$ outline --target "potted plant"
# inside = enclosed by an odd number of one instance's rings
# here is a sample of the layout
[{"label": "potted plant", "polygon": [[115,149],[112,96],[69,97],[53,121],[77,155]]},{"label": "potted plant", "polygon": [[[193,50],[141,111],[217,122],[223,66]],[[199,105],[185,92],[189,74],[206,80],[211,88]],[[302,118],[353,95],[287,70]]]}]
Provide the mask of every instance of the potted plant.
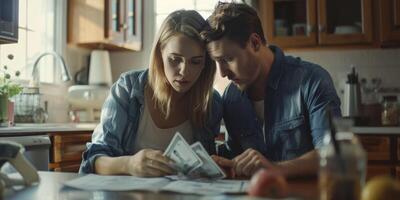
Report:
[{"label": "potted plant", "polygon": [[[8,125],[9,105],[10,104],[9,99],[14,96],[18,94],[22,91],[22,88],[20,84],[13,82],[12,78],[14,78],[11,76],[19,77],[20,73],[19,71],[11,72],[11,71],[5,64],[0,70],[0,126],[6,124],[4,125]],[[6,57],[10,60],[13,60],[13,55],[10,54]]]}]

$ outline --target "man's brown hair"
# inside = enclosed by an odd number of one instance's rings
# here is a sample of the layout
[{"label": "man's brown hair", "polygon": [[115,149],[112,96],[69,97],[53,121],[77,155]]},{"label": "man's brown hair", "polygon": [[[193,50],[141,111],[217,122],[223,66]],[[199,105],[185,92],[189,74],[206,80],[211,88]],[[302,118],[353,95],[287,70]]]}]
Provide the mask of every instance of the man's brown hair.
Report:
[{"label": "man's brown hair", "polygon": [[258,34],[265,46],[266,42],[260,19],[256,11],[251,7],[245,4],[239,3],[228,3],[218,2],[213,13],[211,15],[207,20],[210,25],[209,29],[202,31],[201,36],[208,42],[210,42],[221,39],[223,37],[238,43],[241,47],[245,47],[250,35],[254,33]]}]

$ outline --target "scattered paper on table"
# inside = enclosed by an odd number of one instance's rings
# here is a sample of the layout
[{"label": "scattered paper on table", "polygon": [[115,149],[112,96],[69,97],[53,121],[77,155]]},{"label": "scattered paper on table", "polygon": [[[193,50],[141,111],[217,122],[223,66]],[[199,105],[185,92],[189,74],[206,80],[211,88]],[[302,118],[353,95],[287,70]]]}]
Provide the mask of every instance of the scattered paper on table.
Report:
[{"label": "scattered paper on table", "polygon": [[157,191],[164,186],[170,182],[167,178],[142,178],[131,176],[106,176],[100,175],[90,174],[85,176],[65,182],[64,184],[70,187],[85,190],[95,190],[118,191],[141,190],[153,191]]},{"label": "scattered paper on table", "polygon": [[157,191],[168,191],[181,193],[205,195],[214,195],[228,193],[242,193],[246,192],[249,181],[233,180],[176,180],[168,178],[142,178],[130,176],[106,176],[91,174],[71,180],[64,183],[67,186],[83,190],[94,190],[117,191],[131,191],[135,190],[150,191],[156,192]]}]

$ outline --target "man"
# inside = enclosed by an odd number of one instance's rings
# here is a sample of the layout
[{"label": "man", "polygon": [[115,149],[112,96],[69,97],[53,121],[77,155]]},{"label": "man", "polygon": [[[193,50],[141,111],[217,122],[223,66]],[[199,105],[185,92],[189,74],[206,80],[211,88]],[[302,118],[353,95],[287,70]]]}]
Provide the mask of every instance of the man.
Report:
[{"label": "man", "polygon": [[284,55],[280,48],[267,44],[259,18],[255,10],[245,4],[229,3],[219,3],[213,13],[208,19],[212,29],[202,32],[202,36],[207,42],[207,46],[211,56],[216,62],[222,76],[226,77],[232,81],[223,94],[224,108],[224,119],[229,135],[227,150],[223,156],[234,159],[230,160],[225,158],[213,156],[219,165],[232,167],[237,176],[250,176],[262,167],[276,170],[286,176],[299,176],[316,174],[318,167],[318,158],[317,149],[321,147],[324,134],[329,127],[326,115],[327,107],[334,116],[340,116],[340,102],[330,76],[326,70],[319,66],[296,58]]}]

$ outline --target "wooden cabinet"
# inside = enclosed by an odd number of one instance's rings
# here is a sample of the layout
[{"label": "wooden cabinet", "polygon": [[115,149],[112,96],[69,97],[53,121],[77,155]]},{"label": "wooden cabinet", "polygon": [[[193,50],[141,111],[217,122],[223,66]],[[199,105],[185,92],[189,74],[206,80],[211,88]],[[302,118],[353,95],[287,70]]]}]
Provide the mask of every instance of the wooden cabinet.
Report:
[{"label": "wooden cabinet", "polygon": [[130,50],[139,51],[142,47],[142,0],[68,0],[68,43],[71,44],[94,49],[123,50]]},{"label": "wooden cabinet", "polygon": [[377,1],[378,5],[377,4],[378,10],[378,24],[380,25],[379,32],[379,38],[381,45],[386,46],[390,46],[396,44],[400,44],[400,0],[381,0]]},{"label": "wooden cabinet", "polygon": [[395,178],[400,181],[400,165],[396,166],[396,177]]},{"label": "wooden cabinet", "polygon": [[358,134],[360,141],[367,153],[368,160],[367,175],[367,180],[374,176],[381,175],[390,175],[400,180],[400,134],[364,134]]},{"label": "wooden cabinet", "polygon": [[367,153],[368,160],[379,161],[391,160],[390,143],[390,139],[389,137],[371,136],[363,136],[359,138],[364,148],[368,154]]},{"label": "wooden cabinet", "polygon": [[19,1],[17,0],[3,0],[1,1],[0,10],[0,44],[13,43],[19,42],[18,41],[18,9]]},{"label": "wooden cabinet", "polygon": [[83,151],[86,149],[86,143],[91,141],[92,132],[65,132],[61,133],[50,133],[49,135],[52,143],[50,151],[50,161],[49,168],[50,170],[68,172],[78,172],[80,164],[81,164],[82,156]]},{"label": "wooden cabinet", "polygon": [[379,165],[375,164],[377,165],[368,165],[367,170],[367,179],[371,179],[369,178],[380,175],[392,175],[392,166],[383,165]]},{"label": "wooden cabinet", "polygon": [[259,13],[264,29],[269,44],[276,44],[281,47],[295,47],[316,46],[339,45],[371,44],[373,40],[372,27],[373,20],[372,17],[372,4],[371,0],[356,0],[352,1],[342,0],[337,0],[333,1],[327,0],[267,0],[259,2]]}]

